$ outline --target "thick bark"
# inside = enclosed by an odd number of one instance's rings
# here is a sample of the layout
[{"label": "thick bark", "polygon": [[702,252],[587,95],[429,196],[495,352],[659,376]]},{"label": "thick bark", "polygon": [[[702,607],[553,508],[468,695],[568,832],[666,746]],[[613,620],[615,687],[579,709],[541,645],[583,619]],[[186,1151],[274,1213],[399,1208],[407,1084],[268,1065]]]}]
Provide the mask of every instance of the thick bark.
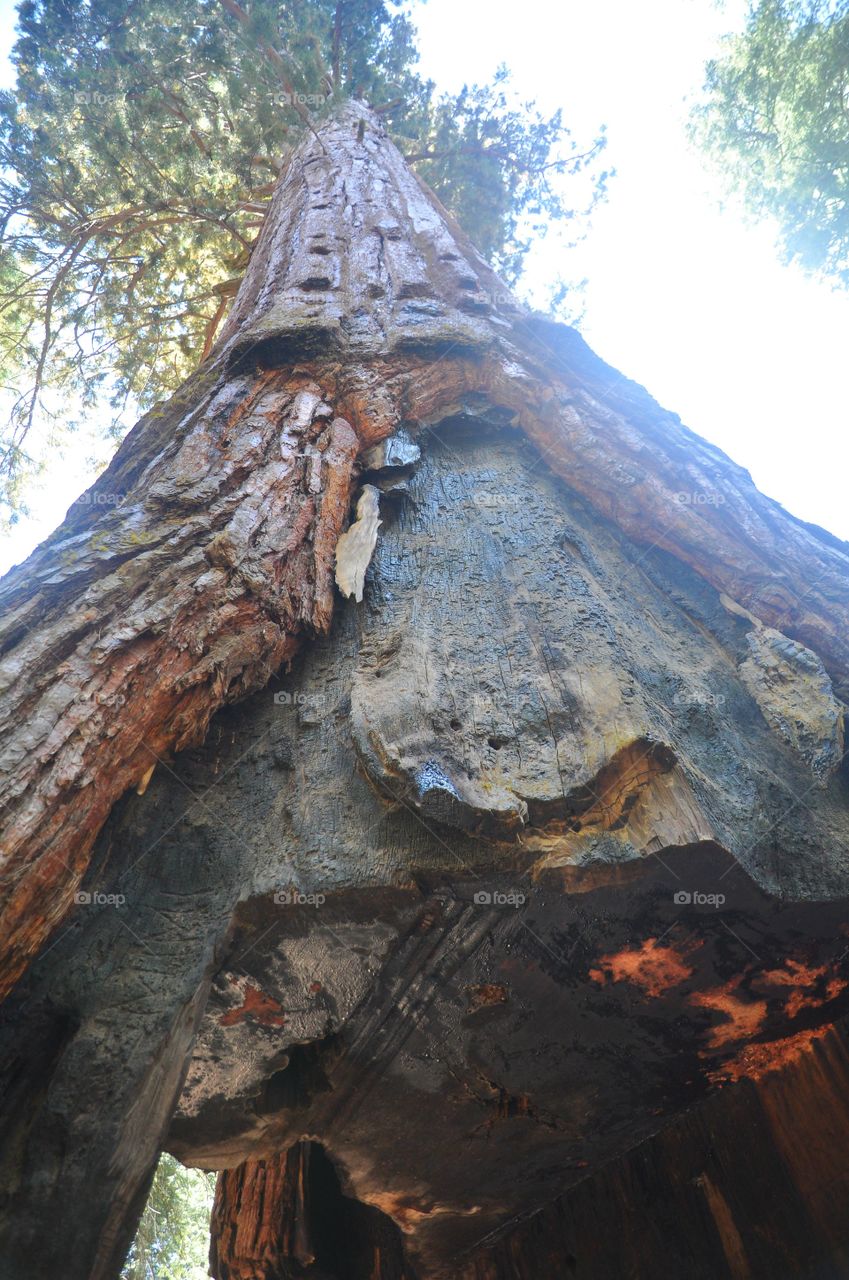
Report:
[{"label": "thick bark", "polygon": [[748,475],[660,410],[647,395],[599,362],[572,331],[526,316],[409,170],[374,116],[354,104],[303,144],[283,176],[243,283],[211,361],[165,408],[153,411],[132,431],[113,464],[59,531],[3,583],[4,674],[3,991],[7,989],[67,910],[87,864],[93,840],[115,800],[170,752],[200,741],[216,708],[262,684],[293,652],[301,635],[325,630],[332,612],[332,555],[347,514],[356,452],[386,436],[406,417],[428,422],[476,392],[513,413],[547,463],[636,541],[670,550],[758,617],[816,650],[842,689],[849,678],[849,558],[845,545],[793,519],[755,490]]},{"label": "thick bark", "polygon": [[391,1219],[372,1206],[363,1205],[343,1194],[336,1171],[320,1146],[304,1141],[270,1159],[251,1162],[220,1176],[212,1215],[210,1273],[222,1280],[266,1280],[271,1275],[286,1280],[304,1276],[334,1275],[340,1280],[416,1280],[405,1260],[400,1230]]},{"label": "thick bark", "polygon": [[[0,1110],[0,1277],[31,1273],[110,1280],[120,1267],[158,1150],[222,1171],[214,1257],[222,1280],[323,1273],[344,1280],[347,1239],[363,1275],[455,1275],[472,1255],[483,1276],[556,1275],[522,1237],[511,1260],[487,1250],[489,1238],[581,1185],[697,1104],[716,1105],[795,1055],[848,1012],[849,845],[841,694],[849,684],[847,547],[758,495],[747,475],[594,356],[573,331],[525,314],[405,165],[370,112],[353,103],[304,142],[284,175],[229,319],[208,362],[165,409],[146,416],[67,523],[6,583],[7,728],[6,983],[16,983],[0,1033],[0,1065],[9,1100]],[[342,542],[340,576],[364,601],[334,599],[334,561],[355,500],[364,518]],[[306,1139],[318,1183],[305,1178]]]},{"label": "thick bark", "polygon": [[[694,1105],[843,1015],[847,1002],[845,952],[849,889],[845,778],[812,772],[831,744],[827,696],[807,667],[751,668],[765,633],[734,613],[690,570],[656,550],[643,559],[617,529],[546,472],[515,430],[482,422],[478,413],[417,433],[422,455],[400,487],[388,489],[363,603],[341,602],[331,633],[311,644],[285,680],[218,714],[204,747],[181,754],[111,815],[84,886],[91,893],[16,991],[0,1048],[6,1078],[28,1082],[1,1118],[28,1140],[2,1143],[3,1258],[12,1277],[28,1265],[82,1279],[110,1277],[132,1229],[129,1188],[141,1188],[160,1147],[212,1169],[275,1159],[306,1134],[325,1146],[349,1197],[389,1215],[401,1228],[409,1264],[423,1277],[439,1271],[511,1218],[528,1215]],[[760,714],[777,674],[789,708],[796,687],[820,710],[821,738],[795,742]],[[204,1006],[178,1108],[155,1083],[184,1058],[172,1030],[198,1001]],[[675,903],[678,891],[724,895],[724,905]],[[64,1051],[40,1054],[49,1032]],[[393,471],[369,473],[391,485]]]},{"label": "thick bark", "polygon": [[269,374],[197,381],[200,399],[179,400],[164,416],[168,440],[115,512],[78,531],[67,531],[30,560],[6,624],[16,643],[6,668],[9,685],[6,703],[4,871],[4,982],[7,989],[52,927],[63,918],[88,862],[91,846],[115,799],[130,786],[144,784],[152,769],[172,752],[201,740],[215,708],[266,684],[270,674],[294,652],[301,632],[326,630],[332,611],[334,547],[346,520],[358,441],[350,425],[327,405],[310,376]]}]

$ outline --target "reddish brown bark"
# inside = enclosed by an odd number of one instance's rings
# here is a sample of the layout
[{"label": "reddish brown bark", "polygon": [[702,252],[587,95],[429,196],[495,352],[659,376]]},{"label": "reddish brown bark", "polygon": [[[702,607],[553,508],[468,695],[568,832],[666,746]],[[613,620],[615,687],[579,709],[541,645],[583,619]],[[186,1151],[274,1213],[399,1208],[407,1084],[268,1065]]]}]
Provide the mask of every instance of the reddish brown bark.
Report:
[{"label": "reddish brown bark", "polygon": [[265,683],[306,636],[327,630],[332,612],[334,546],[347,521],[358,453],[410,418],[432,423],[478,396],[509,411],[548,465],[642,546],[667,548],[752,613],[815,649],[843,690],[849,680],[849,557],[844,544],[793,519],[757,492],[748,476],[597,359],[572,331],[525,314],[387,139],[378,118],[351,103],[300,146],[283,175],[234,307],[209,361],[168,404],[142,418],[107,471],[59,530],[2,585],[5,757],[0,992],[7,992],[72,903],[95,837],[116,799],[173,751],[200,741],[215,710]]},{"label": "reddish brown bark", "polygon": [[309,1266],[315,1259],[315,1250],[309,1234],[306,1203],[306,1184],[309,1144],[299,1143],[272,1159],[250,1162],[221,1174],[218,1181],[211,1222],[210,1269],[221,1280],[263,1280],[270,1275],[285,1275],[287,1265]]},{"label": "reddish brown bark", "polygon": [[19,633],[9,706],[21,719],[5,750],[10,772],[4,845],[4,982],[7,987],[68,906],[87,862],[90,848],[114,801],[128,787],[141,784],[170,752],[201,740],[215,708],[262,685],[293,652],[302,631],[325,631],[331,618],[334,544],[345,524],[358,441],[351,426],[322,401],[319,389],[307,374],[262,373],[234,380],[195,407],[191,429],[147,468],[144,491],[131,491],[115,512],[66,542],[64,538],[31,567],[36,586],[9,624]]},{"label": "reddish brown bark", "polygon": [[219,1175],[211,1222],[210,1273],[218,1280],[284,1280],[288,1277],[334,1275],[340,1280],[416,1280],[404,1256],[400,1229],[381,1211],[343,1195],[335,1170],[321,1147],[303,1140],[278,1155],[264,1160],[249,1161]]},{"label": "reddish brown bark", "polygon": [[845,1027],[836,1027],[799,1050],[779,1069],[772,1068],[759,1082],[736,1085],[693,1111],[619,1160],[602,1169],[497,1240],[477,1250],[453,1273],[462,1280],[499,1280],[506,1276],[580,1275],[596,1279],[618,1276],[691,1275],[703,1280],[754,1280],[779,1274],[786,1277],[843,1276],[849,1263],[849,1243],[844,1200],[846,1143],[849,1138],[849,1064]]}]

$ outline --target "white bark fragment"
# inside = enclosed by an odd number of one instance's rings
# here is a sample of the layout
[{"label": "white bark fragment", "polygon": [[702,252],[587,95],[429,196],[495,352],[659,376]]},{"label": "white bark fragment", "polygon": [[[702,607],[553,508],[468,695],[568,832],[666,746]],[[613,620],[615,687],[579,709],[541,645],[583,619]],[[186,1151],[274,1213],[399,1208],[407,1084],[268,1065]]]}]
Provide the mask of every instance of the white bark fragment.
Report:
[{"label": "white bark fragment", "polygon": [[403,468],[414,465],[421,458],[421,452],[419,447],[406,431],[399,429],[395,434],[365,452],[362,461],[365,468],[371,470],[382,470],[388,468]]},{"label": "white bark fragment", "polygon": [[362,602],[365,575],[376,545],[378,528],[381,523],[379,516],[379,491],[374,485],[365,485],[358,500],[356,520],[339,539],[336,548],[336,582],[343,595],[347,597],[354,596],[357,602]]}]

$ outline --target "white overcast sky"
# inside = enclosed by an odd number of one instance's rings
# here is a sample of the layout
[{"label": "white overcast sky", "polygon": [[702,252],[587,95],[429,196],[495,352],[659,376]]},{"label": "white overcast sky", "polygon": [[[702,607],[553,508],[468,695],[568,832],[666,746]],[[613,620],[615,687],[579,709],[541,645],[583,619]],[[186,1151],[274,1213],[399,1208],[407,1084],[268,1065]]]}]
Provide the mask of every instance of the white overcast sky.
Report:
[{"label": "white overcast sky", "polygon": [[[721,184],[687,142],[685,127],[689,103],[699,95],[705,62],[715,50],[721,33],[742,26],[742,0],[717,5],[708,0],[521,0],[430,0],[415,11],[420,33],[421,70],[447,89],[490,78],[500,61],[508,64],[521,99],[534,98],[546,112],[560,107],[577,137],[590,139],[603,122],[610,138],[604,164],[617,169],[606,204],[597,210],[587,241],[566,253],[552,238],[535,247],[528,271],[527,286],[538,289],[559,274],[587,278],[583,335],[603,358],[646,387],[661,403],[751,471],[758,486],[796,514],[849,539],[849,504],[845,501],[849,414],[846,374],[849,296],[780,263],[773,226],[748,226],[732,203],[721,209]],[[59,521],[65,509],[94,476],[85,463],[91,448],[81,439],[55,464],[41,491],[30,496],[33,518],[21,521],[0,555],[0,570],[24,557]],[[10,0],[0,0],[0,26],[11,46]]]}]

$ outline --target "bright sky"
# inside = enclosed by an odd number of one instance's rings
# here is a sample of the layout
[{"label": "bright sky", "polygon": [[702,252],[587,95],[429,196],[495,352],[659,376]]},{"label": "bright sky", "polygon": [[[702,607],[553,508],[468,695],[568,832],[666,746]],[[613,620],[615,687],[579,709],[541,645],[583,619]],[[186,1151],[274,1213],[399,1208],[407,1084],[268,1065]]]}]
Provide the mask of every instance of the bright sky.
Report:
[{"label": "bright sky", "polygon": [[[741,0],[716,5],[710,0],[556,0],[430,0],[417,11],[423,72],[448,89],[491,77],[500,61],[507,62],[522,100],[534,98],[547,113],[559,106],[579,139],[588,139],[606,122],[609,142],[604,164],[617,169],[606,204],[596,212],[588,240],[565,256],[552,239],[534,249],[526,284],[540,289],[555,276],[588,277],[582,332],[601,357],[643,385],[687,424],[750,470],[758,486],[794,513],[849,539],[849,508],[845,496],[849,450],[846,342],[849,331],[849,298],[779,262],[772,226],[748,227],[733,205],[720,210],[721,186],[685,138],[688,103],[699,94],[705,64],[723,32],[740,28],[744,8]],[[80,438],[58,459],[41,491],[29,497],[34,517],[20,522],[0,556],[0,570],[21,559],[56,525],[69,504],[94,476],[86,464],[91,445]],[[11,45],[11,0],[0,0],[0,27]]]}]

